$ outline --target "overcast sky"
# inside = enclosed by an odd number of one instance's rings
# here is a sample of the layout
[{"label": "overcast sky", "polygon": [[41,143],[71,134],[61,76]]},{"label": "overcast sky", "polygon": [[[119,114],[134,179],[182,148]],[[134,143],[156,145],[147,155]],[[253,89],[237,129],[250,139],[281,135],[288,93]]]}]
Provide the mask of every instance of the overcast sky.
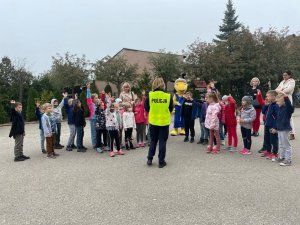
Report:
[{"label": "overcast sky", "polygon": [[[68,51],[79,55],[86,54],[87,58],[92,61],[108,55],[113,55],[124,47],[144,50],[155,51],[162,49],[179,53],[198,38],[205,41],[211,41],[218,32],[218,27],[222,22],[224,15],[226,0],[104,0],[0,0],[0,19],[1,23],[0,42],[0,57],[8,56],[13,59],[26,58],[30,69],[36,75],[49,69],[51,64],[51,57],[57,53],[63,54]],[[300,31],[300,0],[233,0],[241,23],[250,27],[251,31],[262,26],[266,31],[271,25],[280,29],[286,26],[290,26],[290,33],[296,33]]]}]

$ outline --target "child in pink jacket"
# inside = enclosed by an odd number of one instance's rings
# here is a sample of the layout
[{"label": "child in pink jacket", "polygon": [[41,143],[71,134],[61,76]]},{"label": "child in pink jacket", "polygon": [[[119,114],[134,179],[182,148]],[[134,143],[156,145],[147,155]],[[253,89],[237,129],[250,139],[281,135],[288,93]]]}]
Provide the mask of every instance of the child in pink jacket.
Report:
[{"label": "child in pink jacket", "polygon": [[[209,103],[206,114],[205,123],[205,127],[210,130],[209,131],[209,143],[207,151],[207,153],[211,153],[211,152],[215,153],[219,153],[220,151],[220,141],[219,124],[219,120],[218,116],[220,112],[221,108],[220,109],[219,101],[217,95],[213,92],[212,92],[208,94],[207,102]],[[213,147],[213,143],[215,137],[216,139],[216,146]]]},{"label": "child in pink jacket", "polygon": [[145,97],[143,94],[142,100],[142,102],[140,98],[137,98],[135,101],[135,107],[134,111],[135,117],[136,127],[137,137],[137,141],[138,147],[145,147],[145,145],[144,141],[146,129],[145,118],[145,112],[144,105],[145,101]]}]

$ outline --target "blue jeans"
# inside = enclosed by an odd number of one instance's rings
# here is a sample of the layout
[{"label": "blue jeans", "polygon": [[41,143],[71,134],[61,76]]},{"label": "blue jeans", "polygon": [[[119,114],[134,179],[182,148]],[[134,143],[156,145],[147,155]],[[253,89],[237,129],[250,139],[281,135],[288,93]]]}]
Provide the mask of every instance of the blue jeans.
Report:
[{"label": "blue jeans", "polygon": [[96,129],[95,127],[96,123],[96,119],[90,119],[91,135],[91,139],[93,147],[95,147],[97,143],[96,133]]},{"label": "blue jeans", "polygon": [[221,121],[219,124],[219,125],[220,140],[222,140],[223,142],[224,138],[224,128],[223,130],[224,125]]},{"label": "blue jeans", "polygon": [[206,128],[204,123],[203,122],[201,123],[200,121],[201,134],[200,139],[204,140],[208,140],[208,129]]},{"label": "blue jeans", "polygon": [[76,143],[77,145],[77,149],[79,149],[83,148],[83,144],[84,128],[82,127],[76,127],[77,139]]},{"label": "blue jeans", "polygon": [[40,145],[41,151],[44,150],[45,150],[45,138],[44,134],[43,129],[40,129]]}]

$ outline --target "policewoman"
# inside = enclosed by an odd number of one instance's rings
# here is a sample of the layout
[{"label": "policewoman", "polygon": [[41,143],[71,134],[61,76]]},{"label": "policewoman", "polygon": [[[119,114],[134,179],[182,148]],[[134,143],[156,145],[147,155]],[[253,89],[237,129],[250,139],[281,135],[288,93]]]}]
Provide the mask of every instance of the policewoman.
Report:
[{"label": "policewoman", "polygon": [[145,105],[145,110],[149,113],[148,117],[150,126],[149,126],[151,141],[149,150],[148,154],[148,158],[147,165],[151,166],[154,155],[155,155],[157,143],[159,142],[159,153],[158,157],[159,161],[159,168],[164,168],[167,164],[165,160],[166,152],[166,147],[167,141],[169,134],[169,127],[171,120],[171,113],[173,110],[173,102],[171,94],[164,92],[166,86],[162,78],[155,78],[152,84],[152,90],[146,100]]}]

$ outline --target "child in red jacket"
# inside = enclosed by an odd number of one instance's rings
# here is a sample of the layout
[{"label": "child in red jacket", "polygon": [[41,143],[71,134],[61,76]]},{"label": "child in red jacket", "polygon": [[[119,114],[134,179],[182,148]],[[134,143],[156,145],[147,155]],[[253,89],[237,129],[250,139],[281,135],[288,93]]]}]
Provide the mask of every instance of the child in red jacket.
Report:
[{"label": "child in red jacket", "polygon": [[[236,128],[237,130],[236,108],[236,103],[233,97],[231,96],[225,96],[221,97],[225,104],[225,124],[227,129],[228,135],[228,148],[227,146],[226,150],[233,152],[237,150],[238,140],[237,133]],[[232,142],[233,140],[233,144]]]},{"label": "child in red jacket", "polygon": [[145,107],[144,109],[145,98],[144,91],[143,93],[142,102],[140,98],[137,98],[135,101],[135,106],[134,110],[136,126],[137,140],[138,147],[145,147],[145,139],[144,141],[146,134],[145,136],[146,131],[145,116]]}]

